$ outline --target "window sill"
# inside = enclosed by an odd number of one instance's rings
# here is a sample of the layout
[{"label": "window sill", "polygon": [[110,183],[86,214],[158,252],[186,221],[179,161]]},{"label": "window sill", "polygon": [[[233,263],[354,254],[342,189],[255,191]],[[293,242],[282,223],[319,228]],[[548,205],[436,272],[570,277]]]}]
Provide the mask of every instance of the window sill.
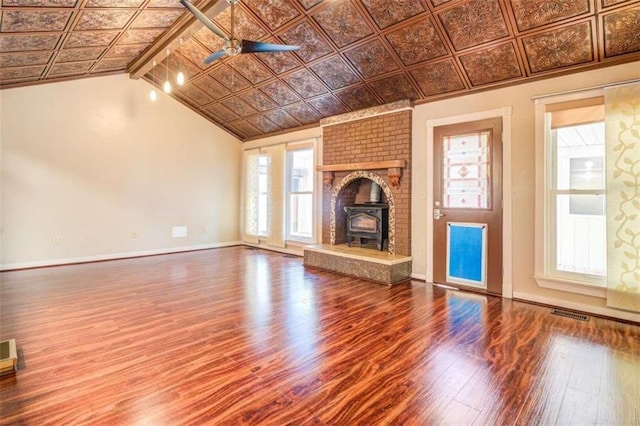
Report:
[{"label": "window sill", "polygon": [[540,287],[583,295],[591,296],[606,299],[606,287],[568,279],[538,275],[534,275],[535,280]]}]

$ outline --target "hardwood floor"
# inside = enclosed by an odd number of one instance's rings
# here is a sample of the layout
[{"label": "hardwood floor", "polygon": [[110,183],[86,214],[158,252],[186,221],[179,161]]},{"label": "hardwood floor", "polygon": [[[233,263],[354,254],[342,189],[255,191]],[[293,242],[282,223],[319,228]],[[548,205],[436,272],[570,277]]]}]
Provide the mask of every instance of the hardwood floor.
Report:
[{"label": "hardwood floor", "polygon": [[312,424],[325,425],[522,424],[585,424],[640,425],[640,327],[597,318],[586,322],[550,315],[550,309],[493,297],[445,290],[420,282],[388,287],[321,271],[303,269],[301,259],[243,247],[1,273],[1,338],[16,338],[20,359],[18,374],[0,378],[1,424]]}]

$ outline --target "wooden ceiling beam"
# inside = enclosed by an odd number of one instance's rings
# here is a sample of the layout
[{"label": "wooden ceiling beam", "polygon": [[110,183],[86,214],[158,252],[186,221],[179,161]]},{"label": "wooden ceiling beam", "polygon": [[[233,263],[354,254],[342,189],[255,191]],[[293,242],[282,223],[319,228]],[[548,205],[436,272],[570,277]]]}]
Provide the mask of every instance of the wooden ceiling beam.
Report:
[{"label": "wooden ceiling beam", "polygon": [[[188,13],[182,16],[141,55],[130,65],[127,71],[132,79],[139,79],[153,68],[153,62],[159,63],[166,58],[166,50],[174,51],[179,48],[181,39],[185,41],[204,26],[192,14]],[[230,4],[225,0],[204,0],[197,4],[198,9],[212,19],[224,11]]]}]

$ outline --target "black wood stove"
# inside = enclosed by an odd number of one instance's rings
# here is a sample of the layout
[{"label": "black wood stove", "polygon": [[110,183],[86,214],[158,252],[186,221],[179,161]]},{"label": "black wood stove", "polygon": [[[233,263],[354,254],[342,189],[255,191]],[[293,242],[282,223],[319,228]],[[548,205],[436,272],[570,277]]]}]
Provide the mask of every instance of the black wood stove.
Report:
[{"label": "black wood stove", "polygon": [[367,203],[363,204],[358,204],[351,206],[345,206],[344,209],[347,215],[347,241],[350,248],[354,240],[359,239],[360,245],[364,245],[362,240],[375,240],[375,245],[378,250],[382,251],[384,246],[384,242],[388,237],[388,204],[384,203]]}]

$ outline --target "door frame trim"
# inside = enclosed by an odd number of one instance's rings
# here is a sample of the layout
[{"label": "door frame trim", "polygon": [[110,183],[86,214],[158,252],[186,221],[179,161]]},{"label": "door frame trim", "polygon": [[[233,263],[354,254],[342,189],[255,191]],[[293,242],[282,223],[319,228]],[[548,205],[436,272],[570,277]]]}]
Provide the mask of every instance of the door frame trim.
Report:
[{"label": "door frame trim", "polygon": [[[502,224],[503,230],[503,270],[502,297],[511,299],[513,295],[512,268],[512,196],[511,177],[512,173],[511,162],[511,126],[512,106],[507,106],[502,108],[436,119],[427,120],[426,165],[433,165],[434,157],[434,139],[433,132],[435,127],[481,120],[491,118],[502,118],[502,168],[503,174],[502,178],[503,210]],[[427,170],[427,186],[426,197],[427,207],[426,212],[427,216],[426,231],[426,282],[433,282],[433,202],[434,198],[433,189],[434,175],[432,166]]]}]

